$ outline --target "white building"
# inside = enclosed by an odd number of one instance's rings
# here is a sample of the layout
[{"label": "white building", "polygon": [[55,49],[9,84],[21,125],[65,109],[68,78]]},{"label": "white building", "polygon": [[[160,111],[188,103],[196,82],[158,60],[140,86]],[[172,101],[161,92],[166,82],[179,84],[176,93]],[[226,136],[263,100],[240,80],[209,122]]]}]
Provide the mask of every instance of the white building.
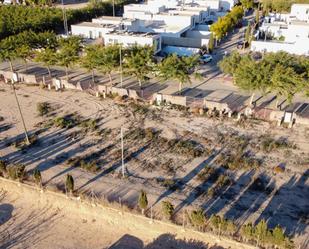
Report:
[{"label": "white building", "polygon": [[86,38],[93,39],[102,38],[103,44],[120,43],[126,46],[131,44],[150,45],[155,45],[155,52],[159,52],[163,46],[175,46],[193,48],[198,48],[208,45],[211,32],[205,22],[209,20],[215,21],[218,17],[227,13],[219,10],[228,10],[234,6],[235,0],[150,0],[145,4],[129,4],[124,6],[124,13],[122,17],[115,17],[103,16],[92,20],[92,23],[83,23],[72,26],[72,35],[81,35]]},{"label": "white building", "polygon": [[301,55],[305,55],[309,56],[309,4],[294,4],[291,9],[291,13],[287,14],[280,14],[272,15],[264,20],[266,21],[262,25],[259,30],[260,33],[263,33],[274,38],[270,41],[253,41],[251,44],[251,51],[268,52],[274,52],[283,51],[294,54]]}]

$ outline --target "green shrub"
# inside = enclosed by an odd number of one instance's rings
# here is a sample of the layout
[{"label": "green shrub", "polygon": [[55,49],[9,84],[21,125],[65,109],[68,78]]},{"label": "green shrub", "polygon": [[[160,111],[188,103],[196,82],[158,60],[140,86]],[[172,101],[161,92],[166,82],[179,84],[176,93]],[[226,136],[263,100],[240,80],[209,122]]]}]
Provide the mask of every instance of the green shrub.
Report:
[{"label": "green shrub", "polygon": [[6,177],[7,171],[7,166],[5,161],[1,160],[0,161],[0,176],[4,177],[5,175]]},{"label": "green shrub", "polygon": [[85,162],[83,159],[81,162],[80,160],[80,167],[85,170],[93,173],[97,172],[100,168],[97,164],[96,161]]},{"label": "green shrub", "polygon": [[58,117],[53,120],[53,122],[54,126],[56,127],[63,128],[61,129],[67,128],[65,129],[71,128],[76,124],[76,120],[73,115],[66,115],[68,116]]},{"label": "green shrub", "polygon": [[39,102],[41,103],[37,103],[37,111],[39,115],[39,116],[43,116],[47,114],[48,114],[51,109],[50,104],[47,102]]},{"label": "green shrub", "polygon": [[190,221],[192,225],[199,228],[199,229],[203,229],[205,225],[206,221],[206,217],[202,209],[198,209],[200,210],[193,210],[190,214],[189,219],[190,217]]},{"label": "green shrub", "polygon": [[296,147],[295,145],[291,143],[286,139],[282,138],[276,139],[268,137],[263,137],[262,140],[261,144],[261,148],[264,152],[268,152],[268,153],[278,149],[284,149],[291,148],[295,149]]},{"label": "green shrub", "polygon": [[146,192],[143,190],[142,189],[139,195],[138,202],[138,204],[139,206],[142,211],[142,214],[144,214],[144,210],[146,209],[148,205],[148,201]]},{"label": "green shrub", "polygon": [[214,168],[209,166],[205,166],[205,168],[197,175],[197,179],[202,182],[206,182],[205,181],[210,179],[208,178],[212,178],[210,177],[215,173],[215,169]]},{"label": "green shrub", "polygon": [[90,120],[85,120],[81,122],[80,121],[79,127],[80,127],[86,131],[86,132],[88,131],[92,131],[92,132],[96,130],[97,126],[97,124],[96,120],[92,119],[88,119]]},{"label": "green shrub", "polygon": [[12,180],[16,180],[23,181],[24,178],[26,173],[25,170],[25,166],[21,164],[14,164],[16,165],[12,165],[7,168],[8,175]]},{"label": "green shrub", "polygon": [[72,176],[73,175],[67,174],[65,183],[66,191],[69,193],[73,193],[74,189],[74,180]]},{"label": "green shrub", "polygon": [[174,211],[174,206],[168,201],[163,201],[162,204],[162,212],[164,216],[168,219],[171,219],[172,216]]},{"label": "green shrub", "polygon": [[33,173],[33,177],[35,182],[38,186],[41,186],[42,182],[42,179],[40,170],[36,168]]}]

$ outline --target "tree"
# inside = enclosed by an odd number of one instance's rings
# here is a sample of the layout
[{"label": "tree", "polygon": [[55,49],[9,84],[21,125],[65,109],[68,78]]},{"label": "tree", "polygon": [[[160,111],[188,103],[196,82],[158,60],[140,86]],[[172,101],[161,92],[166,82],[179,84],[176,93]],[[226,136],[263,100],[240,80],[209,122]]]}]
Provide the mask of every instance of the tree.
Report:
[{"label": "tree", "polygon": [[253,8],[254,2],[253,0],[241,0],[240,2],[244,9],[247,10],[251,8]]},{"label": "tree", "polygon": [[230,55],[224,57],[219,63],[219,67],[222,72],[229,75],[233,76],[237,68],[239,63],[241,60],[241,56],[237,51],[233,51]]},{"label": "tree", "polygon": [[142,214],[144,214],[144,210],[146,209],[148,205],[148,201],[146,192],[143,190],[142,189],[139,195],[138,204],[141,210],[142,210]]},{"label": "tree", "polygon": [[208,52],[211,54],[213,52],[214,48],[214,40],[213,33],[210,34],[208,49]]},{"label": "tree", "polygon": [[248,223],[248,224],[243,225],[240,230],[240,233],[243,238],[245,238],[246,241],[248,241],[252,239],[253,239],[254,235],[254,225],[253,227],[252,223]]},{"label": "tree", "polygon": [[7,38],[6,38],[0,42],[0,60],[3,61],[8,61],[10,66],[11,71],[14,72],[13,64],[12,61],[17,58],[16,47],[17,49],[16,42],[13,37],[9,37]]},{"label": "tree", "polygon": [[259,9],[258,7],[255,11],[255,21],[256,25],[258,25],[260,21],[259,10]]},{"label": "tree", "polygon": [[1,160],[0,161],[0,176],[5,177],[7,173],[7,166],[5,161]]},{"label": "tree", "polygon": [[110,81],[111,85],[112,83],[112,74],[111,76],[112,71],[113,71],[119,67],[120,63],[120,51],[121,47],[117,45],[107,45],[109,46],[101,47],[101,49],[99,51],[99,63],[98,70],[104,73],[108,74]]},{"label": "tree", "polygon": [[[245,43],[249,45],[251,41],[251,24],[249,21],[245,34]],[[245,49],[245,46],[244,47]]]},{"label": "tree", "polygon": [[16,48],[16,55],[19,59],[20,57],[24,62],[26,68],[25,70],[27,73],[28,69],[28,61],[27,61],[32,54],[32,52],[31,48],[27,45],[22,45]]},{"label": "tree", "polygon": [[74,190],[74,180],[72,176],[73,175],[67,174],[66,179],[65,185],[66,191],[67,192],[71,193],[72,194]]},{"label": "tree", "polygon": [[135,45],[131,47],[126,51],[124,67],[126,74],[135,76],[137,79],[140,87],[141,87],[143,82],[148,79],[148,76],[153,70],[154,65],[153,60],[153,48],[149,46],[141,46]]},{"label": "tree", "polygon": [[42,185],[42,179],[40,170],[36,168],[33,173],[33,177],[36,184],[41,187]]},{"label": "tree", "polygon": [[285,242],[285,237],[283,229],[279,226],[281,225],[278,225],[273,229],[272,234],[272,240],[273,244],[276,244],[278,246],[282,246]]},{"label": "tree", "polygon": [[79,59],[79,53],[81,50],[81,38],[76,36],[70,36],[72,37],[60,39],[59,43],[60,45],[59,51],[57,54],[57,62],[59,66],[61,66],[65,67],[65,71],[67,80],[69,79],[68,74],[68,68],[75,64]]},{"label": "tree", "polygon": [[85,50],[85,54],[80,60],[81,66],[85,68],[92,73],[92,82],[95,83],[95,78],[94,71],[99,65],[99,55],[100,45],[89,45],[91,46],[87,46]]},{"label": "tree", "polygon": [[190,221],[193,226],[198,227],[199,230],[203,229],[204,225],[205,227],[206,217],[202,209],[198,209],[200,210],[193,210],[190,215]]},{"label": "tree", "polygon": [[266,221],[263,218],[256,226],[254,230],[254,234],[258,242],[258,245],[260,245],[260,242],[264,242],[266,239],[268,234],[268,230]]},{"label": "tree", "polygon": [[163,201],[162,204],[162,212],[164,216],[168,219],[172,219],[171,218],[174,212],[174,206],[168,201]]},{"label": "tree", "polygon": [[179,87],[179,94],[181,94],[182,89],[183,85],[187,83],[191,83],[190,75],[194,74],[196,78],[197,77],[201,76],[197,72],[196,74],[195,69],[199,62],[199,60],[198,56],[183,57],[179,57],[175,54],[169,56],[165,59],[159,64],[158,65],[159,77],[163,79],[164,80],[174,80],[178,81]]},{"label": "tree", "polygon": [[50,77],[52,77],[51,68],[51,66],[53,66],[57,64],[57,59],[56,52],[54,49],[50,48],[46,48],[36,52],[35,55],[35,61],[42,63],[47,69]]}]

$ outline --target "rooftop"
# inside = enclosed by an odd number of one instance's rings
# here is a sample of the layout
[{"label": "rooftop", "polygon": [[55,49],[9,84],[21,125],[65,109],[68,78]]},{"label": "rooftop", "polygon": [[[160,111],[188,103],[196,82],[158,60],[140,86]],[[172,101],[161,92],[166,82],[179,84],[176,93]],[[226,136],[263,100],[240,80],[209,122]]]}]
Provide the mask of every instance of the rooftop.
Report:
[{"label": "rooftop", "polygon": [[70,26],[76,26],[89,27],[104,28],[115,28],[116,26],[112,24],[102,24],[90,22],[81,22],[83,23],[74,24]]},{"label": "rooftop", "polygon": [[141,32],[125,31],[114,30],[109,32],[105,35],[112,35],[127,36],[144,37],[154,37],[158,35],[158,33],[153,33],[155,32],[149,33],[151,32],[144,33],[146,32]]}]

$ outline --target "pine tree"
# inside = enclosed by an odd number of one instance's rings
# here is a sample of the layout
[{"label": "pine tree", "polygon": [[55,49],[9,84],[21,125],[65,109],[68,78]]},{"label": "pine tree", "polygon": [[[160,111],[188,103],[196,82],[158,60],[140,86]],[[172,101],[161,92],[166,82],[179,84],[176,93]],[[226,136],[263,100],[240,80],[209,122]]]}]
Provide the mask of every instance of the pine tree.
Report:
[{"label": "pine tree", "polygon": [[40,186],[41,186],[42,182],[42,179],[40,170],[36,168],[33,173],[34,180],[37,185]]},{"label": "pine tree", "polygon": [[72,176],[73,175],[67,174],[66,179],[65,188],[66,186],[66,191],[70,193],[73,193],[74,189],[74,180]]},{"label": "pine tree", "polygon": [[144,210],[146,209],[148,205],[148,201],[146,192],[143,190],[141,190],[138,201],[138,204],[141,210],[142,210],[142,214],[144,214]]},{"label": "pine tree", "polygon": [[172,216],[174,211],[174,206],[168,201],[163,201],[162,204],[162,212],[167,219],[171,219]]},{"label": "pine tree", "polygon": [[208,49],[208,53],[212,54],[211,53],[213,52],[214,48],[214,40],[213,33],[210,34]]}]

